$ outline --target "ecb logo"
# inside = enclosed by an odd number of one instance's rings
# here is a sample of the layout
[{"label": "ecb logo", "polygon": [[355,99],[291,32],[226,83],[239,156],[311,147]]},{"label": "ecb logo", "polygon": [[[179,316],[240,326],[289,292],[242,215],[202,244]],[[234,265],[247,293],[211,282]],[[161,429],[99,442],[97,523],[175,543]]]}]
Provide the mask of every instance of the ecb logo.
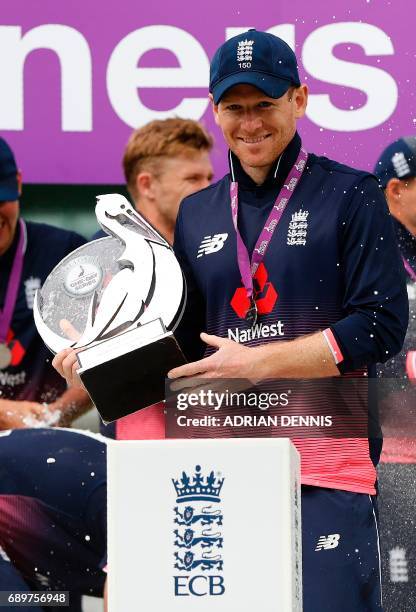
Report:
[{"label": "ecb logo", "polygon": [[215,475],[213,470],[204,477],[201,472],[201,466],[197,465],[195,469],[195,473],[191,478],[185,471],[178,480],[172,479],[176,493],[176,505],[174,509],[174,568],[181,573],[174,576],[174,588],[175,596],[216,596],[223,595],[225,591],[224,578],[222,574],[223,568],[223,539],[221,529],[223,522],[220,494],[225,479]]}]

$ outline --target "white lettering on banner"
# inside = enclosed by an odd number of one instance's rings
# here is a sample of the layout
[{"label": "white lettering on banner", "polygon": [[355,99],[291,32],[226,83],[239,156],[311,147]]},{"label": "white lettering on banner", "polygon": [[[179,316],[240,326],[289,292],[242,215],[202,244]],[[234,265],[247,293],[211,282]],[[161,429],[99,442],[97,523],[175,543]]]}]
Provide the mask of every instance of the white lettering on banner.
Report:
[{"label": "white lettering on banner", "polygon": [[[107,68],[107,88],[110,101],[115,113],[124,123],[135,128],[155,119],[162,119],[174,115],[200,120],[205,113],[208,105],[207,97],[184,97],[176,107],[161,111],[148,108],[140,98],[140,90],[154,88],[207,88],[209,80],[209,60],[205,49],[193,35],[181,28],[163,25],[151,25],[133,31],[120,40],[111,54]],[[336,131],[357,131],[366,130],[382,124],[394,113],[398,99],[398,88],[393,76],[378,67],[341,60],[333,54],[335,46],[342,43],[359,45],[368,57],[394,55],[394,47],[387,33],[372,24],[357,22],[327,24],[311,32],[304,42],[302,56],[304,68],[311,76],[327,83],[360,90],[367,95],[366,103],[359,108],[347,110],[335,107],[328,94],[310,94],[307,117],[321,127]],[[0,100],[0,130],[24,130],[24,67],[28,54],[44,48],[51,51],[59,58],[61,73],[62,132],[87,132],[93,130],[92,67],[91,54],[88,42],[78,30],[62,24],[44,24],[23,33],[21,26],[0,26],[0,57],[7,57],[7,61],[0,62],[0,81],[3,85]],[[139,60],[145,53],[155,49],[164,49],[175,54],[179,67],[138,67]],[[267,31],[282,37],[293,50],[295,46],[295,24],[281,24],[271,27]],[[224,34],[226,39],[248,29],[240,27],[227,27]]]},{"label": "white lettering on banner", "polygon": [[0,130],[24,130],[24,66],[27,56],[35,50],[46,49],[53,51],[59,59],[61,71],[62,129],[65,132],[85,132],[92,131],[92,66],[90,48],[84,36],[73,27],[59,25],[42,25],[32,29],[22,35],[22,28],[17,26],[0,26],[0,81],[2,85],[0,99]]},{"label": "white lettering on banner", "polygon": [[398,97],[397,84],[391,75],[377,67],[349,62],[336,58],[333,54],[334,46],[343,43],[350,43],[360,45],[368,56],[394,55],[394,48],[390,38],[383,30],[371,24],[354,22],[345,22],[322,26],[311,33],[304,42],[302,58],[304,67],[312,77],[329,83],[361,90],[366,94],[367,98],[365,105],[357,109],[349,110],[339,109],[332,103],[328,94],[311,94],[306,113],[308,118],[321,127],[336,131],[358,131],[370,129],[384,123],[393,113],[397,105]]},{"label": "white lettering on banner", "polygon": [[[121,40],[111,55],[107,72],[107,85],[109,97],[116,113],[125,123],[135,128],[139,127],[154,119],[164,119],[176,115],[197,120],[203,116],[209,103],[207,97],[199,98],[184,98],[177,107],[166,111],[151,110],[140,101],[137,88],[207,88],[209,77],[209,60],[201,44],[190,34],[184,30],[173,26],[158,26],[154,25],[136,30]],[[137,64],[141,56],[152,49],[166,49],[173,53],[179,61],[180,67],[170,68],[138,68]]]}]

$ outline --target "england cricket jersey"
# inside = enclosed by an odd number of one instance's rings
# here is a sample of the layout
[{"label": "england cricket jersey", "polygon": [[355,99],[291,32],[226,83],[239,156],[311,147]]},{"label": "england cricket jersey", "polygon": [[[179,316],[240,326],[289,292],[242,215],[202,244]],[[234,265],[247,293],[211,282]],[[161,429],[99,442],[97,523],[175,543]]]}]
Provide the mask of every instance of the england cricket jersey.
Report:
[{"label": "england cricket jersey", "polygon": [[[401,349],[407,325],[408,307],[403,268],[395,241],[392,223],[383,194],[373,176],[310,153],[303,174],[283,214],[254,278],[254,294],[259,316],[255,326],[246,325],[247,298],[237,260],[236,232],[233,225],[230,202],[230,181],[238,181],[239,195],[238,227],[247,249],[251,253],[290,170],[299,154],[300,137],[296,135],[262,185],[257,185],[247,176],[236,157],[230,153],[230,173],[217,183],[185,199],[180,207],[175,236],[175,250],[188,283],[188,305],[179,329],[175,333],[189,359],[201,358],[204,349],[198,336],[201,330],[250,346],[271,342],[287,341],[321,330],[328,330],[341,357],[338,366],[341,374],[354,376],[374,373],[376,363],[386,361]],[[375,468],[380,450],[370,449],[368,440],[358,439],[320,439],[295,441],[302,458],[302,483],[374,494]],[[205,435],[219,435],[212,430]]]},{"label": "england cricket jersey", "polygon": [[[86,241],[81,236],[73,232],[43,224],[27,222],[24,227],[25,235],[23,268],[15,307],[6,340],[11,352],[12,360],[8,368],[0,369],[0,385],[1,397],[14,400],[28,400],[51,403],[66,390],[65,380],[52,368],[51,361],[53,356],[44,344],[36,329],[33,317],[33,304],[36,292],[42,285],[53,268],[67,255]],[[4,308],[9,280],[21,230],[18,225],[12,245],[4,255],[0,256],[0,310]]]}]

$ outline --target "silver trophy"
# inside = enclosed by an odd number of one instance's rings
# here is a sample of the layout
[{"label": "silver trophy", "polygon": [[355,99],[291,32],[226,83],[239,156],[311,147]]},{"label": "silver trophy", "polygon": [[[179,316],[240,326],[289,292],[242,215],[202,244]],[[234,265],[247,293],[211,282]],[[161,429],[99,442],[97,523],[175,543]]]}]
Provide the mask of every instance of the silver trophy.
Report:
[{"label": "silver trophy", "polygon": [[183,363],[184,358],[172,333],[182,317],[186,293],[183,275],[172,249],[165,239],[120,194],[110,194],[97,197],[96,214],[100,226],[110,236],[93,241],[75,250],[58,264],[50,274],[36,296],[34,306],[35,323],[43,340],[54,354],[69,346],[78,349],[79,371],[82,381],[105,422],[109,422],[162,400],[164,396],[164,379],[169,369]]}]

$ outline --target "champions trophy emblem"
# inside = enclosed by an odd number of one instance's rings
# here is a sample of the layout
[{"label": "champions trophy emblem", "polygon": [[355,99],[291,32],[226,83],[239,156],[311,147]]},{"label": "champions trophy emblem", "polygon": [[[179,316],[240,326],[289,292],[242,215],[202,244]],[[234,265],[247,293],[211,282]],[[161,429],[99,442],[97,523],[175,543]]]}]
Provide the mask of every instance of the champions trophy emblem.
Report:
[{"label": "champions trophy emblem", "polygon": [[79,372],[83,383],[105,422],[109,422],[162,400],[164,396],[164,378],[169,369],[184,362],[184,357],[172,333],[179,322],[184,308],[186,291],[182,272],[170,246],[162,236],[119,194],[110,194],[97,197],[96,214],[100,227],[111,236],[93,241],[75,250],[56,266],[36,295],[34,305],[34,317],[37,328],[46,345],[55,353],[67,347],[78,349]]}]

